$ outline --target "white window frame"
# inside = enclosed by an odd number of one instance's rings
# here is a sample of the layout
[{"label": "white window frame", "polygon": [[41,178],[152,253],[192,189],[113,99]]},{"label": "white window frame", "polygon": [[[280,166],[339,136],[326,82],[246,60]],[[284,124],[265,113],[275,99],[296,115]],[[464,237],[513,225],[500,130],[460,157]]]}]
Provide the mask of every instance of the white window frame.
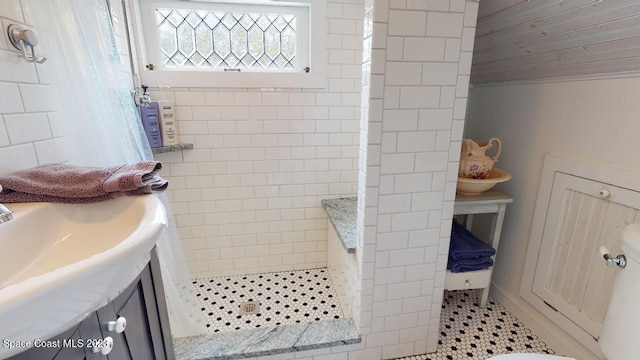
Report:
[{"label": "white window frame", "polygon": [[[136,29],[135,39],[139,53],[139,70],[142,83],[152,87],[168,86],[172,87],[259,88],[322,88],[326,86],[325,72],[327,59],[325,44],[326,2],[322,0],[294,0],[290,1],[274,0],[202,0],[198,1],[158,0],[133,0],[134,18]],[[243,5],[250,5],[252,10],[259,9],[267,13],[272,6],[291,7],[308,7],[308,11],[298,12],[309,16],[297,16],[297,52],[296,57],[297,69],[276,70],[268,69],[243,69],[239,72],[226,72],[221,69],[164,67],[161,63],[155,16],[155,8],[198,8],[210,10],[238,11]],[[308,54],[299,54],[299,43],[308,41]],[[154,69],[150,70],[145,66],[154,63]],[[305,72],[304,67],[309,67],[311,71]]]}]

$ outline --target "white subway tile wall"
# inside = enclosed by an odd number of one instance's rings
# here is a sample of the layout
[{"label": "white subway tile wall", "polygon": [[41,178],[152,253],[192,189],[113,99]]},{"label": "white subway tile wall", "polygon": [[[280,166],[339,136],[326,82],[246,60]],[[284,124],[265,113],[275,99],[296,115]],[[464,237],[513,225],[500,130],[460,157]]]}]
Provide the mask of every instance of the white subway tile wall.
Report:
[{"label": "white subway tile wall", "polygon": [[[461,137],[463,129],[478,2],[469,0],[333,0],[328,1],[327,89],[319,91],[266,89],[172,89],[166,93],[175,100],[182,142],[194,142],[196,149],[157,156],[166,164],[164,175],[171,179],[170,197],[192,274],[201,277],[325,266],[327,221],[319,200],[358,193],[359,242],[356,253],[362,279],[353,312],[364,340],[360,344],[265,357],[260,359],[368,360],[397,357],[434,351],[437,345],[439,319]],[[8,48],[5,37],[0,39],[0,174],[46,162],[65,161],[62,151],[53,151],[60,136],[59,119],[49,110],[49,100],[23,102],[21,85],[48,85],[46,71],[37,71],[34,65],[18,60]],[[3,0],[0,6],[0,20],[5,28],[9,22],[24,21],[19,0]],[[39,123],[38,130],[24,131],[25,123]],[[28,88],[44,97],[48,90]]]},{"label": "white subway tile wall", "polygon": [[19,0],[3,0],[0,5],[0,19],[3,34],[0,38],[0,160],[0,174],[6,174],[10,172],[52,162],[63,162],[67,160],[63,150],[61,135],[56,126],[52,91],[54,91],[43,71],[47,64],[37,65],[27,62],[16,56],[20,53],[10,44],[6,36],[6,28],[11,24],[19,24],[23,26],[36,25],[25,23],[22,6]]},{"label": "white subway tile wall", "polygon": [[437,347],[445,270],[454,201],[459,153],[469,83],[468,79],[478,5],[476,1],[454,0],[423,1],[399,0],[369,0],[366,7],[363,76],[362,141],[360,145],[360,185],[358,191],[358,243],[356,253],[362,268],[362,281],[359,326],[366,349],[349,353],[349,358],[388,359],[436,351]]},{"label": "white subway tile wall", "polygon": [[[196,148],[181,153],[159,154],[155,157],[166,165],[162,174],[170,181],[169,195],[185,251],[191,275],[199,278],[323,267],[327,265],[327,217],[321,205],[321,199],[355,195],[357,188],[357,181],[362,51],[362,24],[364,13],[364,0],[332,0],[327,2],[327,81],[325,89],[312,90],[290,89],[261,89],[185,88],[162,91],[162,95],[174,98],[181,142],[193,142]],[[157,88],[151,96],[161,96]]]}]

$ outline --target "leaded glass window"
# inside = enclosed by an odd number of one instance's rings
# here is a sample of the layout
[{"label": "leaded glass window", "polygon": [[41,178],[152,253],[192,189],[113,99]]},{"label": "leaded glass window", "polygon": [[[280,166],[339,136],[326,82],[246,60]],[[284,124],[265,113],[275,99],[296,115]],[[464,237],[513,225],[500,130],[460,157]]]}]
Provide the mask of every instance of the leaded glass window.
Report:
[{"label": "leaded glass window", "polygon": [[296,50],[296,16],[292,14],[279,14],[244,12],[233,12],[167,8],[156,8],[155,16],[162,63],[165,67],[186,68],[245,69],[296,69]]}]

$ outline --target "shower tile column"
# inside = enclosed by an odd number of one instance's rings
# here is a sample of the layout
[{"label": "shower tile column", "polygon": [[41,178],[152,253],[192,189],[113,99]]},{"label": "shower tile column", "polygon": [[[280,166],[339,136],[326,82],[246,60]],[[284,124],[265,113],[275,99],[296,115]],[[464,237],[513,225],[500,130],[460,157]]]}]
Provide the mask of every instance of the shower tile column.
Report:
[{"label": "shower tile column", "polygon": [[478,5],[477,1],[370,0],[366,2],[363,78],[363,107],[360,152],[360,169],[358,218],[359,240],[358,255],[362,265],[361,314],[359,326],[365,342],[365,349],[353,354],[353,358],[392,358],[435,351],[437,347],[439,322],[457,176],[458,161],[469,85],[469,78]]}]

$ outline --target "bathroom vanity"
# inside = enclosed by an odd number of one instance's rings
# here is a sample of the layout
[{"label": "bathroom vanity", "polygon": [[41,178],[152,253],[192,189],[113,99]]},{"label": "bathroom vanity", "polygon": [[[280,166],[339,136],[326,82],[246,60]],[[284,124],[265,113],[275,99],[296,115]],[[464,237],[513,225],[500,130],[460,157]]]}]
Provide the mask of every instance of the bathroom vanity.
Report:
[{"label": "bathroom vanity", "polygon": [[72,204],[39,202],[10,204],[15,217],[0,227],[0,289],[0,359],[139,359],[174,359],[164,295],[155,245],[166,223],[166,215],[163,204],[155,195],[130,197],[121,197],[107,201],[85,204]]},{"label": "bathroom vanity", "polygon": [[34,339],[31,348],[8,359],[11,360],[90,360],[95,359],[136,360],[140,359],[171,360],[175,358],[163,288],[160,276],[160,268],[155,249],[153,249],[150,261],[135,280],[127,288],[108,304],[89,315],[80,323],[50,339]]}]

